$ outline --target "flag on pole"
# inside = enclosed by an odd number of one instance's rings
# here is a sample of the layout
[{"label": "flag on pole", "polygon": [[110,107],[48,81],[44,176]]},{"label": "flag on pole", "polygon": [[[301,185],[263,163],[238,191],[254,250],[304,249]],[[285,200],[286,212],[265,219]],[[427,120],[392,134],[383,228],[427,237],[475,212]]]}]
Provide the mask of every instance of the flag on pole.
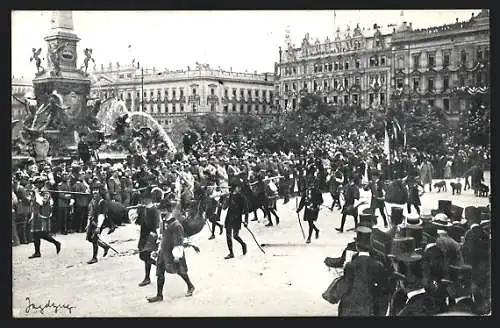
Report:
[{"label": "flag on pole", "polygon": [[406,149],[407,136],[406,135],[406,124],[404,124],[403,127],[403,145]]},{"label": "flag on pole", "polygon": [[385,127],[384,132],[385,130],[384,143],[384,153],[389,160],[390,148],[390,142],[388,132],[387,121],[385,121]]}]

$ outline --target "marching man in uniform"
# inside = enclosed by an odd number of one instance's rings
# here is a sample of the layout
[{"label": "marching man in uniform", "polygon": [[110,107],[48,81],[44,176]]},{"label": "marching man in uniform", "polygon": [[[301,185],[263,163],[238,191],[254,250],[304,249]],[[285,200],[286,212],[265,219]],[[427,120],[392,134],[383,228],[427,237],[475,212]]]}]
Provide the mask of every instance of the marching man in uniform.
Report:
[{"label": "marching man in uniform", "polygon": [[157,295],[147,299],[149,303],[163,301],[163,289],[165,281],[165,272],[172,274],[178,274],[186,282],[188,289],[185,297],[191,297],[195,289],[188,275],[188,269],[184,251],[184,230],[181,223],[177,219],[180,214],[180,204],[177,203],[174,208],[172,214],[168,219],[164,219],[160,227],[161,242],[158,256],[156,273],[157,275]]},{"label": "marching man in uniform", "polygon": [[99,238],[100,231],[105,218],[105,215],[101,213],[103,211],[98,207],[102,206],[101,202],[105,200],[100,199],[100,193],[98,189],[94,189],[92,192],[92,199],[89,204],[88,213],[88,224],[86,230],[86,240],[92,243],[93,248],[93,252],[92,259],[87,262],[89,264],[93,264],[99,261],[97,259],[98,248],[99,246],[104,249],[103,257],[105,257],[109,250],[109,246],[105,245]]},{"label": "marching man in uniform", "polygon": [[30,259],[34,258],[41,257],[40,248],[40,241],[43,239],[48,241],[55,245],[57,254],[59,254],[61,247],[61,243],[49,235],[50,227],[50,220],[52,213],[53,201],[48,191],[40,191],[40,187],[44,184],[42,180],[37,178],[35,181],[35,188],[31,206],[32,208],[30,221],[32,225],[30,230],[33,232],[35,253],[29,257]]}]

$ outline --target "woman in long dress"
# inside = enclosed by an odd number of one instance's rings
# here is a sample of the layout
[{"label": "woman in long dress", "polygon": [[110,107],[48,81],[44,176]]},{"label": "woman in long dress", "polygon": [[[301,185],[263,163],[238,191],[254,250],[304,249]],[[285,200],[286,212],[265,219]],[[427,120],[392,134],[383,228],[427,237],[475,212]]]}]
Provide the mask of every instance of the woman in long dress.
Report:
[{"label": "woman in long dress", "polygon": [[450,160],[452,159],[448,159],[448,160],[445,165],[444,170],[444,178],[447,179],[451,179],[452,177],[452,173],[451,168],[453,164],[454,163]]}]

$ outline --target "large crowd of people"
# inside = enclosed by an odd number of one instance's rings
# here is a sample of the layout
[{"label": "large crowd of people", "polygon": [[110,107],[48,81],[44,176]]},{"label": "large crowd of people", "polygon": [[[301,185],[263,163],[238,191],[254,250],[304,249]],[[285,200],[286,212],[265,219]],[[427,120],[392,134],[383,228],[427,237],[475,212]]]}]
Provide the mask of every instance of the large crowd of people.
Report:
[{"label": "large crowd of people", "polygon": [[[254,211],[255,221],[258,208],[264,212],[268,226],[279,224],[279,212],[276,207],[276,198],[282,197],[286,203],[293,196],[301,196],[298,212],[305,207],[304,221],[309,223],[308,244],[314,231],[317,239],[320,231],[314,224],[322,201],[321,193],[328,192],[333,196],[332,211],[336,205],[342,212],[342,222],[338,231],[343,232],[346,216],[353,216],[357,227],[362,226],[367,213],[358,213],[360,187],[372,191],[372,210],[379,209],[385,225],[392,233],[391,238],[407,236],[395,214],[386,219],[383,203],[391,192],[387,188],[389,179],[402,181],[402,189],[407,195],[405,201],[411,214],[410,204],[420,213],[419,187],[424,191],[427,184],[432,188],[432,179],[455,179],[480,195],[484,169],[489,161],[489,149],[454,145],[450,140],[448,153],[427,153],[411,147],[393,152],[388,159],[380,142],[365,132],[354,130],[333,135],[314,133],[306,136],[299,151],[272,153],[257,149],[253,138],[237,133],[226,135],[203,131],[189,134],[184,143],[184,150],[174,155],[152,148],[128,155],[126,160],[118,162],[98,160],[86,152],[86,136],[81,136],[79,157],[67,162],[58,163],[29,161],[12,173],[12,224],[14,245],[35,243],[35,254],[31,257],[40,257],[40,238],[53,242],[58,253],[62,245],[52,237],[57,234],[88,233],[89,222],[94,220],[96,211],[92,204],[101,199],[129,208],[136,206],[152,196],[144,197],[144,190],[161,189],[159,199],[153,199],[153,204],[170,195],[180,203],[180,213],[185,213],[201,191],[211,195],[212,203],[205,209],[213,231],[210,239],[215,238],[215,228],[219,227],[221,234],[224,226],[219,223],[222,210],[227,209],[231,213],[233,205],[227,203],[233,190],[238,190],[249,203],[238,211],[240,225],[231,225],[226,234],[229,253],[226,259],[233,258],[232,239],[239,241],[245,255],[246,245],[237,234],[242,222],[248,225],[248,219],[241,221],[241,214]],[[471,218],[468,226],[458,217],[464,231],[452,247],[463,252],[463,261],[445,264],[459,265],[459,272],[466,263],[474,269],[480,265],[469,248],[476,227],[486,218],[481,213]],[[388,269],[387,258],[379,259],[372,254],[368,262],[362,258],[373,251],[364,235],[368,231],[359,228],[354,250],[360,255],[345,267],[344,274],[356,284],[355,271],[364,266],[372,267],[370,261],[382,261],[382,272]],[[408,277],[413,267],[394,269],[407,278],[398,280],[398,286],[405,284],[406,290],[424,288],[431,298],[439,294],[427,292],[429,286],[410,283]],[[485,282],[478,279],[472,281],[481,291],[474,297],[481,298],[481,313],[487,313]],[[384,315],[387,307],[366,305],[370,310],[359,309],[361,315]],[[442,230],[451,225],[455,215],[447,209],[440,238],[447,238]],[[456,280],[447,273],[440,276],[433,271],[432,284],[441,279]],[[349,305],[354,310],[356,301],[347,301],[354,291],[344,295],[343,310]],[[446,262],[451,242],[446,239],[441,250]],[[112,221],[110,225],[111,233],[121,222]],[[344,315],[354,315],[357,310],[345,311],[339,310]],[[426,257],[431,248],[427,247],[420,257]],[[96,245],[91,263],[96,261]],[[465,243],[457,247],[465,235]],[[191,296],[194,288],[188,283]],[[107,245],[101,245],[107,254]],[[413,249],[419,249],[421,245],[414,245]],[[147,271],[145,282],[150,278]],[[365,277],[371,284],[373,279]],[[141,258],[147,264],[149,260]]]}]

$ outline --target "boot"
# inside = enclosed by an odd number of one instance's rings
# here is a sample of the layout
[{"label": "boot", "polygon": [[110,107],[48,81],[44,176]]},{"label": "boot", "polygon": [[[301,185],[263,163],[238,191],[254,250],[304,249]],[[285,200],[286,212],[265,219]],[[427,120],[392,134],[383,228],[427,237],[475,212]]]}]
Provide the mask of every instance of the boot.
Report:
[{"label": "boot", "polygon": [[153,297],[147,298],[148,302],[152,303],[157,302],[159,302],[163,301],[163,297],[162,295],[158,295]]},{"label": "boot", "polygon": [[343,229],[339,228],[336,228],[334,229],[341,233],[343,233]]},{"label": "boot", "polygon": [[318,239],[319,237],[319,229],[315,231],[315,238]]},{"label": "boot", "polygon": [[57,242],[55,246],[56,246],[56,250],[57,254],[59,254],[61,249],[61,243],[59,242]]},{"label": "boot", "polygon": [[242,244],[242,248],[243,254],[244,256],[247,252],[247,245],[246,244]]},{"label": "boot", "polygon": [[145,278],[142,282],[137,285],[140,287],[142,287],[147,285],[151,283],[150,279],[149,278]]},{"label": "boot", "polygon": [[269,227],[273,226],[273,224],[271,221],[269,222],[264,226]]},{"label": "boot", "polygon": [[223,231],[223,225],[219,225],[220,233],[218,234],[222,235]]},{"label": "boot", "polygon": [[108,253],[110,247],[106,247],[104,250],[103,257],[106,257]]},{"label": "boot", "polygon": [[208,239],[209,240],[211,240],[215,238],[216,237],[212,234]]},{"label": "boot", "polygon": [[223,258],[225,259],[229,259],[234,258],[234,254],[233,253],[229,253],[226,257]]},{"label": "boot", "polygon": [[93,258],[86,263],[88,264],[93,264],[98,262],[97,258]]},{"label": "boot", "polygon": [[39,253],[35,253],[27,258],[31,259],[36,258],[42,257],[41,256],[41,254]]},{"label": "boot", "polygon": [[306,241],[307,244],[311,243],[311,239],[309,236]]},{"label": "boot", "polygon": [[188,297],[192,296],[195,289],[195,288],[192,284],[188,289],[188,290],[185,296]]}]

